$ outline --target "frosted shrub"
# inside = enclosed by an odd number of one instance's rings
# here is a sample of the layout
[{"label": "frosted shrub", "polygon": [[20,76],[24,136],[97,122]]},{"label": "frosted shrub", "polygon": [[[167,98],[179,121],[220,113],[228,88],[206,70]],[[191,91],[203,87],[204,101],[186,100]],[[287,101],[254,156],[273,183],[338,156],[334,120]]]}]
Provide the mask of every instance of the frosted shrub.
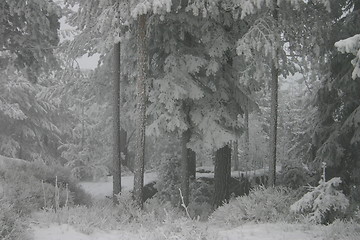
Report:
[{"label": "frosted shrub", "polygon": [[345,195],[338,188],[341,183],[341,179],[337,177],[333,178],[328,181],[325,181],[325,164],[324,166],[324,171],[321,179],[318,186],[312,188],[310,192],[306,193],[302,198],[293,204],[290,208],[292,212],[301,213],[306,213],[309,217],[310,221],[317,223],[325,223],[333,220],[332,218],[338,213],[344,213],[349,205],[349,202]]},{"label": "frosted shrub", "polygon": [[210,220],[216,224],[223,223],[227,225],[236,226],[248,222],[267,222],[290,221],[293,219],[289,209],[290,205],[295,202],[293,190],[283,187],[270,188],[258,187],[258,188],[251,190],[248,196],[242,196],[232,200],[227,204],[220,207],[211,215]]}]

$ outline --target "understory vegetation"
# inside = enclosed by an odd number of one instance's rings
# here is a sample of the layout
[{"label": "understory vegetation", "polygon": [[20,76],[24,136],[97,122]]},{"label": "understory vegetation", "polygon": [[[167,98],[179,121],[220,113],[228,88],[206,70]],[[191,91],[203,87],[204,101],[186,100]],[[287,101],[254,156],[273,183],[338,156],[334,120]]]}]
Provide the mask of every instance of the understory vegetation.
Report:
[{"label": "understory vegetation", "polygon": [[[4,240],[31,239],[31,234],[25,230],[32,224],[50,225],[55,224],[68,224],[83,233],[88,234],[98,231],[124,230],[136,233],[142,233],[146,235],[146,239],[212,239],[207,230],[210,226],[215,227],[235,227],[250,223],[295,223],[309,227],[313,224],[305,215],[291,211],[290,206],[301,199],[301,194],[296,190],[286,187],[267,188],[260,186],[252,189],[248,195],[233,198],[227,203],[213,211],[209,202],[209,187],[207,183],[194,183],[193,193],[194,204],[185,209],[181,205],[181,196],[174,205],[174,200],[159,194],[147,200],[144,204],[144,208],[140,210],[132,199],[132,194],[126,191],[117,196],[119,204],[115,206],[110,199],[91,201],[90,197],[77,184],[67,169],[59,167],[51,168],[39,163],[33,163],[24,165],[11,165],[5,170],[0,171],[1,180],[0,213],[0,235]],[[358,239],[360,227],[360,209],[329,223],[324,232],[324,239],[350,239]],[[56,178],[52,169],[56,169],[58,175],[56,184]],[[324,190],[324,199],[328,196]],[[174,183],[168,182],[175,189]]]}]

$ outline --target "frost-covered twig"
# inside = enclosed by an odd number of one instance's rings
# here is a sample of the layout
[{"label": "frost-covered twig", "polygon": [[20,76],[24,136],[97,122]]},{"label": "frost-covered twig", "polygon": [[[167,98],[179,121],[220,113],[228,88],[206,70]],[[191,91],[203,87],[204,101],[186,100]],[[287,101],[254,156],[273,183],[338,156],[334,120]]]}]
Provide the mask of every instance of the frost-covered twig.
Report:
[{"label": "frost-covered twig", "polygon": [[191,217],[188,211],[188,209],[184,202],[184,200],[181,189],[179,188],[180,195],[181,199],[181,203],[182,201],[181,205],[185,210],[186,213],[189,219],[191,219]]}]

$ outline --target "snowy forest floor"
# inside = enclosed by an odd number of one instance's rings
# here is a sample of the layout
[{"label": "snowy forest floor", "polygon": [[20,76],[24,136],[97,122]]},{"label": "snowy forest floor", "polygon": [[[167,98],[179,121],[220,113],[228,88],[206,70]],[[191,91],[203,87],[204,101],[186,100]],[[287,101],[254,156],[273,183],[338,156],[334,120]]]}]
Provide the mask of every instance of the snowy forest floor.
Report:
[{"label": "snowy forest floor", "polygon": [[[246,240],[285,240],[289,239],[294,240],[319,240],[326,239],[325,236],[326,227],[322,226],[308,226],[282,223],[272,224],[246,224],[236,228],[230,229],[226,229],[215,226],[211,226],[206,223],[197,222],[198,227],[204,230],[200,239],[237,240],[237,239]],[[145,227],[138,229],[129,229],[110,231],[97,230],[90,234],[85,234],[71,226],[66,224],[58,225],[52,224],[50,225],[34,225],[32,227],[34,239],[39,240],[60,240],[64,239],[79,240],[115,240],[156,239],[160,239],[155,236],[162,236],[166,239],[180,239],[176,232],[171,233],[160,232],[164,229],[159,228],[151,231]]]},{"label": "snowy forest floor", "polygon": [[[281,239],[304,240],[310,239],[317,240],[343,239],[352,240],[358,240],[360,235],[338,236],[336,228],[343,228],[342,225],[334,227],[333,225],[327,226],[307,224],[271,223],[249,223],[239,226],[231,227],[214,223],[210,221],[202,221],[192,220],[181,217],[177,220],[172,219],[170,220],[164,219],[163,224],[154,226],[151,222],[128,223],[120,226],[115,230],[104,229],[90,225],[84,226],[80,224],[67,224],[61,221],[56,221],[56,215],[50,220],[45,212],[39,212],[40,218],[35,217],[30,230],[33,239],[38,240],[60,240],[64,239],[79,240],[86,240],[151,239],[184,239],[233,240],[237,239],[246,240],[283,240]],[[94,182],[85,182],[81,183],[82,187],[96,199],[100,199],[111,195],[112,183],[112,179],[103,179],[102,181]],[[122,180],[123,190],[131,190],[133,176],[123,176]],[[156,179],[156,174],[152,173],[145,174],[145,184]],[[73,210],[69,209],[67,214]],[[85,229],[91,229],[89,232]],[[96,217],[96,215],[88,218]]]}]

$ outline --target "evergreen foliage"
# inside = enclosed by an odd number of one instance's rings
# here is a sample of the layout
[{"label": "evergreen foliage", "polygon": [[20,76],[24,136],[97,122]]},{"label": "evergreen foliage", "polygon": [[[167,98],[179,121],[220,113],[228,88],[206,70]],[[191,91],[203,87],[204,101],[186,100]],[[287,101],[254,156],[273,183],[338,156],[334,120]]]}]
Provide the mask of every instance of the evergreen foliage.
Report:
[{"label": "evergreen foliage", "polygon": [[291,211],[295,212],[308,214],[310,221],[317,223],[331,223],[335,218],[339,217],[338,213],[344,213],[349,205],[349,201],[343,193],[338,189],[341,182],[340,178],[333,178],[327,181],[325,179],[325,165],[324,168],[324,172],[318,186],[311,188],[310,192],[306,193],[303,197],[292,205],[291,206]]},{"label": "evergreen foliage", "polygon": [[62,14],[59,6],[52,1],[40,0],[31,0],[27,1],[17,0],[5,0],[0,3],[0,64],[0,70],[2,71],[4,67],[9,65],[14,66],[19,70],[23,70],[26,77],[30,82],[36,82],[41,71],[48,70],[56,63],[54,55],[54,49],[59,44],[58,30],[60,26],[59,20]]}]

